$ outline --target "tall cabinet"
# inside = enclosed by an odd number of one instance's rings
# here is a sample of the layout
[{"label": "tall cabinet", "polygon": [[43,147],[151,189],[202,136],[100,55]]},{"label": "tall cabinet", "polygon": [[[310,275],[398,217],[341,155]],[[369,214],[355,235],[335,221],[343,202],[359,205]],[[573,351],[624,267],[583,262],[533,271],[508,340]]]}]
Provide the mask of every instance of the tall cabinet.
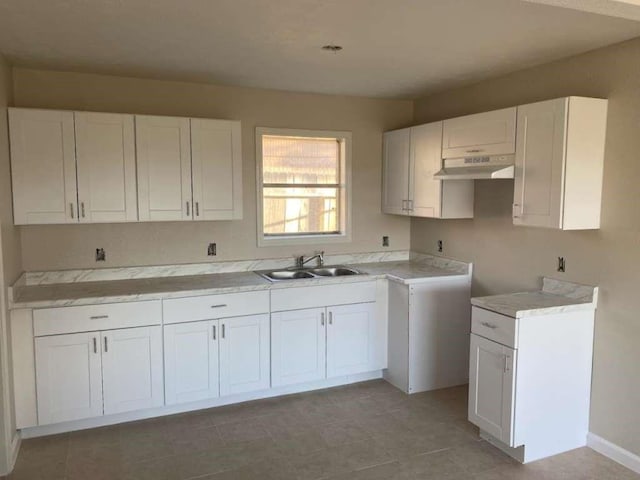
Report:
[{"label": "tall cabinet", "polygon": [[383,202],[382,209],[384,213],[421,217],[444,218],[473,218],[473,203],[474,185],[472,180],[457,180],[444,182],[433,178],[434,174],[442,167],[442,147],[443,121],[387,132],[384,135],[383,166]]}]

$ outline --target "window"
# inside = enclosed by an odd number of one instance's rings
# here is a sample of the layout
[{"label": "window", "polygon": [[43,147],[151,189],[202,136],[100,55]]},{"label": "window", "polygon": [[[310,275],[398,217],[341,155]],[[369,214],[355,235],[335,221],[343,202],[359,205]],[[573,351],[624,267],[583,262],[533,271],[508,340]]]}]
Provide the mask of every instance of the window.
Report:
[{"label": "window", "polygon": [[348,229],[349,203],[348,189],[350,145],[351,135],[347,132],[314,131],[283,129],[258,128],[256,132],[256,148],[258,164],[258,244],[262,246],[292,244],[349,241]]}]

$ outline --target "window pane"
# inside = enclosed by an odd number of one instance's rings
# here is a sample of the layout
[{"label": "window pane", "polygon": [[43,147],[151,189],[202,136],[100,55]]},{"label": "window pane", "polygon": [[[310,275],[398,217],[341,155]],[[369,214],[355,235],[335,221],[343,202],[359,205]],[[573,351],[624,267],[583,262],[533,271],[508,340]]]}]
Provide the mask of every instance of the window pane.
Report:
[{"label": "window pane", "polygon": [[338,184],[340,176],[339,170],[340,160],[340,144],[336,139],[296,137],[270,136],[264,135],[262,139],[263,145],[263,183],[323,184]]},{"label": "window pane", "polygon": [[338,188],[264,188],[264,201],[263,208],[264,234],[269,235],[307,233],[337,233],[339,222],[337,211],[338,201]]}]

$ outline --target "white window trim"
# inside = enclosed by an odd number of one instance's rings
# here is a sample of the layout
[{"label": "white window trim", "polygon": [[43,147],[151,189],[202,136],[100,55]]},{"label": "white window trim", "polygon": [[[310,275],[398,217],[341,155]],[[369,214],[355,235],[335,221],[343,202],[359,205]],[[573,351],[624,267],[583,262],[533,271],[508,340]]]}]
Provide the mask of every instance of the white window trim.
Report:
[{"label": "white window trim", "polygon": [[[256,184],[257,196],[257,243],[259,247],[291,245],[319,245],[337,243],[346,243],[351,242],[351,219],[352,179],[351,175],[352,141],[352,132],[345,131],[311,130],[280,128],[256,127],[256,156],[257,180]],[[341,179],[342,186],[341,191],[342,216],[341,221],[341,233],[337,234],[308,235],[300,236],[295,235],[289,236],[265,237],[263,230],[263,214],[262,139],[263,135],[290,136],[320,138],[339,138],[344,140],[343,179]]]}]

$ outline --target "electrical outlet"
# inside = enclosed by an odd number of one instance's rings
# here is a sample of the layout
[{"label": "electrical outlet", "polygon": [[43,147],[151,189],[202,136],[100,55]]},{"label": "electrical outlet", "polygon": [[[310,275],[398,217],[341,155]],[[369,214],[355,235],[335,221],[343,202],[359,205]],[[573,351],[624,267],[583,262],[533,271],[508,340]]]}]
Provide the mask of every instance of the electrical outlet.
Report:
[{"label": "electrical outlet", "polygon": [[441,253],[443,252],[443,242],[442,240],[438,240],[437,243],[437,251]]},{"label": "electrical outlet", "polygon": [[558,257],[558,262],[557,271],[563,273],[566,271],[566,265],[564,257]]},{"label": "electrical outlet", "polygon": [[207,250],[207,255],[210,256],[216,256],[217,254],[217,247],[216,243],[209,243]]},{"label": "electrical outlet", "polygon": [[382,246],[385,247],[389,247],[389,236],[383,236],[382,239]]},{"label": "electrical outlet", "polygon": [[106,261],[106,253],[104,249],[105,248],[96,248],[95,255],[95,261],[97,262],[102,261]]}]

